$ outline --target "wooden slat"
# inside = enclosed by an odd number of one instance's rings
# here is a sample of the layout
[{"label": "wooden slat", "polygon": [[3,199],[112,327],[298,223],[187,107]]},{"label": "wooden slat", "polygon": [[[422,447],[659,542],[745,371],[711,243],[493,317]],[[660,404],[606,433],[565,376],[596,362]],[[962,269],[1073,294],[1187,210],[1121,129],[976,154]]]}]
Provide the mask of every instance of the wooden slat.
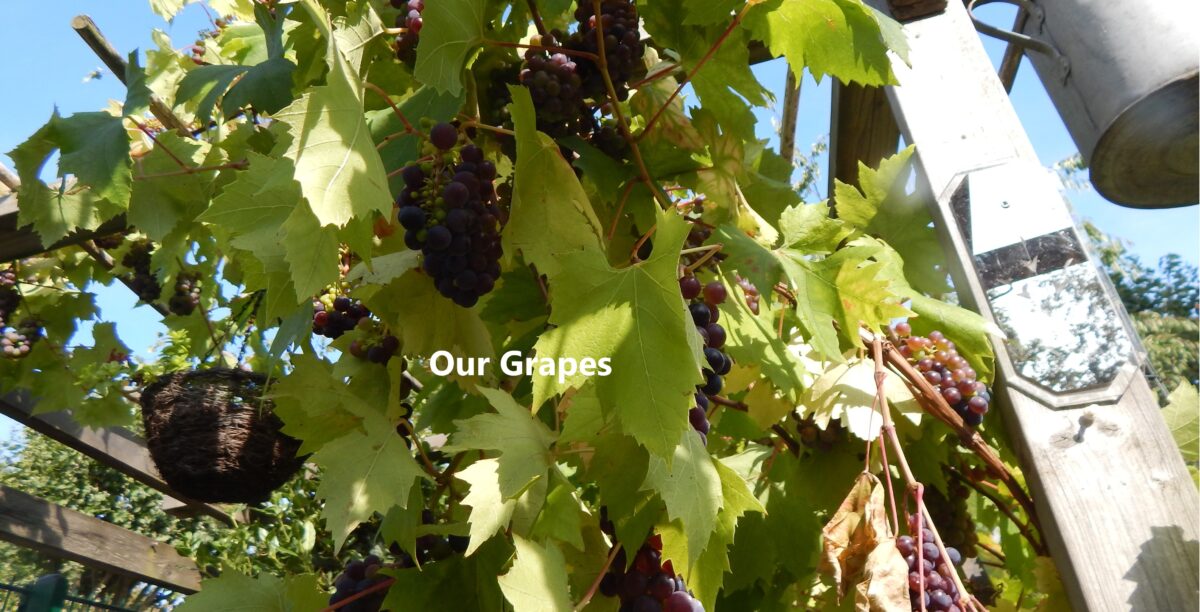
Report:
[{"label": "wooden slat", "polygon": [[184,594],[199,591],[201,576],[194,562],[178,554],[171,546],[85,514],[57,505],[0,484],[0,539],[56,557],[66,558],[83,564],[165,587]]},{"label": "wooden slat", "polygon": [[[1045,537],[1075,611],[1178,611],[1200,609],[1197,545],[1200,517],[1197,493],[1143,374],[1134,371],[1124,387],[1115,383],[1101,393],[1051,397],[1022,379],[1003,343],[998,343],[996,398],[1032,493]],[[951,2],[944,13],[903,26],[909,43],[911,67],[893,60],[900,85],[887,88],[887,94],[907,141],[916,143],[922,179],[937,198],[931,198],[931,213],[947,247],[960,300],[996,322],[974,263],[974,252],[955,219],[954,196],[963,179],[993,165],[1041,164],[961,3]],[[1038,195],[1039,216],[1069,216],[1068,205],[1051,185]],[[868,0],[883,10],[882,0]]]},{"label": "wooden slat", "polygon": [[16,194],[0,195],[0,263],[7,262],[68,246],[75,245],[92,238],[124,231],[128,228],[123,214],[104,223],[94,231],[81,230],[73,233],[48,247],[43,246],[40,238],[31,226],[18,227],[17,199]]},{"label": "wooden slat", "polygon": [[876,168],[881,160],[896,152],[900,134],[885,92],[882,88],[852,84],[844,85],[835,80],[833,84],[831,118],[830,164],[828,193],[833,195],[835,179],[853,185],[858,185],[858,165],[860,161],[872,168]]},{"label": "wooden slat", "polygon": [[227,524],[233,525],[234,518],[218,508],[211,505],[189,500],[175,491],[160,477],[142,440],[131,432],[122,428],[94,429],[80,426],[67,412],[53,412],[33,415],[34,402],[25,393],[10,393],[0,397],[0,413],[40,433],[177,500],[167,504],[171,507],[189,506],[196,512],[215,518]]}]

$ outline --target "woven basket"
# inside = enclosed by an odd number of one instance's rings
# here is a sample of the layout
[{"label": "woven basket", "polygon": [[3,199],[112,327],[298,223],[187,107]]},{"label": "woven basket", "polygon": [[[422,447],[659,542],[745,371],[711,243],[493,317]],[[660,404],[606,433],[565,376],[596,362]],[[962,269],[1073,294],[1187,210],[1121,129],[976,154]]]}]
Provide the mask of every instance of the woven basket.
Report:
[{"label": "woven basket", "polygon": [[301,443],[281,432],[282,422],[272,412],[273,404],[268,400],[260,401],[266,382],[264,375],[232,369],[213,369],[200,371],[179,372],[162,377],[144,390],[140,400],[149,451],[160,474],[173,489],[194,500],[205,502],[257,503],[268,499],[271,492],[283,484],[302,466],[304,458],[295,456]]}]

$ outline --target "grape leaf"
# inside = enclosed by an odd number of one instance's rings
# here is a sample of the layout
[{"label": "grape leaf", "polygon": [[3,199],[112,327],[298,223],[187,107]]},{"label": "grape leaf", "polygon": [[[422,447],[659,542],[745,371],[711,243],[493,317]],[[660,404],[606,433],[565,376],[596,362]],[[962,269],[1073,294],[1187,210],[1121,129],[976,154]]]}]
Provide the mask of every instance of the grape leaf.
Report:
[{"label": "grape leaf", "polygon": [[294,208],[281,227],[282,232],[280,238],[292,275],[292,279],[297,295],[304,296],[320,294],[322,288],[337,280],[339,273],[339,243],[337,234],[331,227],[320,225],[318,218],[307,207],[299,206]]},{"label": "grape leaf", "polygon": [[439,91],[456,96],[463,90],[461,73],[469,54],[483,41],[485,0],[441,0],[428,3],[422,13],[423,25],[417,49],[417,56],[414,75],[419,81]]},{"label": "grape leaf", "polygon": [[264,113],[276,113],[292,102],[291,84],[295,64],[284,57],[274,57],[252,66],[234,65],[209,65],[190,70],[181,81],[175,97],[181,102],[199,99],[196,114],[197,120],[206,123],[211,119],[213,109],[219,101],[224,119],[229,120],[245,107],[252,106],[256,111]]},{"label": "grape leaf", "polygon": [[360,427],[366,414],[374,411],[346,386],[343,381],[334,376],[332,367],[328,362],[306,353],[291,356],[293,371],[273,384],[269,394],[275,405],[275,412],[284,423],[283,432],[303,442],[299,454],[311,453],[330,441],[347,434]]},{"label": "grape leaf", "polygon": [[479,392],[495,407],[497,413],[488,413],[455,422],[457,428],[446,450],[451,453],[473,449],[499,451],[501,455],[498,467],[500,491],[503,499],[514,498],[527,488],[535,479],[544,477],[552,462],[548,448],[554,441],[554,434],[525,408],[516,403],[510,394],[495,389],[479,388]]},{"label": "grape leaf", "polygon": [[[217,175],[216,170],[180,175],[175,174],[179,169],[177,158],[195,167],[215,165],[223,162],[223,152],[205,142],[184,138],[171,131],[158,135],[156,145],[139,163],[140,177],[133,187],[129,203],[128,220],[153,240],[161,241],[180,224],[192,221],[204,209],[212,190],[212,184]],[[169,173],[171,176],[155,176]]]},{"label": "grape leaf", "polygon": [[218,610],[231,612],[244,611],[265,612],[305,612],[325,607],[328,595],[319,587],[316,574],[300,574],[282,578],[263,573],[253,579],[234,570],[223,571],[220,577],[203,580],[201,590],[187,598],[177,609],[181,612],[200,612]]},{"label": "grape leaf", "polygon": [[[690,225],[671,211],[659,213],[653,252],[648,260],[622,269],[610,268],[603,254],[591,250],[562,256],[562,268],[571,272],[552,279],[550,323],[557,326],[541,335],[535,347],[539,357],[576,360],[609,356],[618,367],[610,375],[593,378],[598,397],[607,409],[614,411],[624,431],[660,457],[670,457],[688,425],[686,416],[696,384],[701,381],[698,339],[679,293],[676,275],[679,253]],[[534,406],[557,393],[581,386],[588,378],[579,373],[569,376],[541,375],[534,376]],[[647,347],[654,347],[654,354],[647,353]]]},{"label": "grape leaf", "polygon": [[52,119],[53,133],[60,152],[58,165],[60,176],[74,175],[78,182],[89,187],[97,197],[121,206],[128,204],[132,187],[132,161],[130,157],[130,140],[122,119],[106,112],[85,112],[62,118]]},{"label": "grape leaf", "polygon": [[645,117],[651,117],[660,109],[664,109],[659,117],[655,128],[643,136],[648,142],[663,141],[687,151],[698,151],[703,149],[704,143],[684,111],[683,101],[678,96],[671,100],[671,96],[678,87],[678,83],[673,77],[664,77],[640,87],[630,99],[629,105],[633,111]]},{"label": "grape leaf", "polygon": [[390,589],[381,609],[395,612],[423,612],[446,609],[475,610],[504,610],[504,600],[496,578],[514,551],[505,538],[496,538],[481,547],[477,553],[467,557],[455,555],[419,569],[385,570],[381,574],[395,576],[396,582]]},{"label": "grape leaf", "polygon": [[826,202],[815,204],[802,204],[786,208],[780,215],[780,227],[783,237],[783,245],[798,250],[818,254],[830,253],[836,249],[838,243],[851,232],[842,221],[830,218],[830,208]]},{"label": "grape leaf", "polygon": [[191,0],[150,0],[150,4],[152,11],[164,19],[169,21],[173,20],[175,16],[183,7],[191,2]]},{"label": "grape leaf", "polygon": [[244,171],[228,171],[234,175],[232,182],[227,182],[208,208],[198,216],[197,220],[214,225],[233,235],[232,246],[252,252],[261,257],[282,252],[278,238],[280,228],[301,202],[299,189],[293,178],[294,170],[289,160],[270,158],[251,151],[246,154],[250,166]]},{"label": "grape leaf", "polygon": [[731,275],[727,274],[722,277],[729,290],[729,297],[721,307],[723,324],[729,338],[723,350],[738,362],[756,364],[776,388],[785,394],[798,391],[804,386],[803,377],[807,369],[805,365],[780,336],[777,329],[780,313],[772,307],[769,300],[760,301],[758,315],[751,312],[744,299],[744,291],[736,284]]},{"label": "grape leaf", "polygon": [[689,568],[694,565],[707,544],[716,525],[718,513],[723,505],[721,477],[703,442],[697,433],[689,429],[683,433],[670,463],[660,457],[651,455],[645,481],[642,488],[656,491],[666,504],[668,516],[672,521],[680,520],[687,542],[688,557],[683,567]]},{"label": "grape leaf", "polygon": [[745,4],[744,0],[686,0],[686,16],[682,22],[686,25],[704,25],[716,23],[728,23],[732,18],[732,13]]},{"label": "grape leaf", "polygon": [[[510,108],[517,136],[517,160],[510,217],[503,233],[503,243],[506,253],[522,252],[526,261],[535,265],[539,273],[548,275],[552,279],[565,269],[564,256],[581,251],[603,251],[603,229],[583,189],[570,166],[562,156],[556,143],[548,137],[536,131],[533,103],[527,88],[509,86],[514,101]],[[553,232],[546,232],[547,227],[554,228]]]},{"label": "grape leaf", "polygon": [[500,489],[499,461],[495,459],[482,459],[455,473],[455,477],[469,484],[469,491],[461,503],[471,507],[469,522],[470,528],[470,542],[465,553],[468,557],[494,535],[504,529],[512,518],[518,499],[504,499]]},{"label": "grape leaf", "polygon": [[723,578],[730,568],[728,548],[733,543],[739,519],[749,512],[765,513],[763,506],[751,493],[747,483],[740,475],[720,461],[713,461],[720,483],[721,496],[724,501],[713,532],[695,564],[686,574],[686,582],[707,609],[715,609],[716,600],[722,586]]},{"label": "grape leaf", "polygon": [[835,195],[839,218],[869,234],[883,239],[897,251],[904,261],[904,275],[912,286],[926,294],[941,295],[950,289],[946,281],[949,274],[937,235],[923,200],[915,195],[906,193],[907,178],[913,167],[912,153],[915,149],[911,146],[899,153],[880,162],[878,170],[874,170],[859,162],[859,188],[835,180]]},{"label": "grape leaf", "polygon": [[[830,421],[837,419],[854,435],[864,440],[874,440],[880,433],[884,418],[875,404],[876,389],[874,361],[853,358],[845,362],[832,364],[812,385],[803,403],[806,413],[811,414],[819,427],[825,429]],[[895,376],[886,376],[884,383],[885,394],[892,409],[915,424],[919,424],[923,414],[922,408],[902,380]]]},{"label": "grape leaf", "polygon": [[348,283],[358,280],[372,284],[386,284],[418,266],[419,262],[420,251],[410,251],[406,250],[385,255],[374,258],[370,265],[365,262],[360,263],[350,270],[345,279]]},{"label": "grape leaf", "polygon": [[834,515],[822,529],[823,551],[820,568],[822,573],[831,576],[837,588],[839,601],[861,573],[871,552],[880,540],[886,537],[889,532],[886,503],[883,488],[878,479],[870,473],[863,472],[859,475],[850,491]]},{"label": "grape leaf", "polygon": [[532,610],[566,612],[572,610],[565,563],[561,551],[551,542],[543,546],[515,535],[513,539],[516,549],[516,557],[509,572],[499,577],[498,582],[506,600],[517,610]]},{"label": "grape leaf", "polygon": [[1200,459],[1200,436],[1197,432],[1197,424],[1200,420],[1200,400],[1197,396],[1197,389],[1184,379],[1168,397],[1168,404],[1162,411],[1163,417],[1185,461],[1191,463]]},{"label": "grape leaf", "polygon": [[893,50],[903,57],[908,49],[902,45],[904,39],[895,35],[891,19],[867,6],[860,0],[772,0],[758,5],[747,14],[744,24],[756,39],[764,41],[775,56],[785,56],[798,79],[803,77],[802,72],[805,66],[818,81],[824,75],[831,75],[844,82],[855,82],[866,85],[895,84],[895,79],[887,54],[888,44],[897,45]]},{"label": "grape leaf", "polygon": [[385,515],[381,523],[380,532],[384,544],[396,543],[420,566],[420,556],[417,551],[416,541],[422,522],[424,506],[424,495],[420,487],[413,487],[410,492],[409,502],[403,507],[393,505]]},{"label": "grape leaf", "polygon": [[426,478],[401,436],[397,435],[392,424],[376,412],[364,414],[364,431],[353,431],[328,443],[311,457],[313,462],[325,470],[316,494],[326,500],[322,515],[334,539],[335,549],[340,548],[352,530],[360,523],[370,518],[376,510],[394,505],[406,506],[410,490],[419,477]]},{"label": "grape leaf", "polygon": [[575,484],[566,478],[557,468],[550,472],[552,487],[546,497],[546,501],[530,533],[533,538],[538,539],[552,538],[568,544],[579,551],[584,551],[585,543],[583,538],[585,510],[578,496]]}]

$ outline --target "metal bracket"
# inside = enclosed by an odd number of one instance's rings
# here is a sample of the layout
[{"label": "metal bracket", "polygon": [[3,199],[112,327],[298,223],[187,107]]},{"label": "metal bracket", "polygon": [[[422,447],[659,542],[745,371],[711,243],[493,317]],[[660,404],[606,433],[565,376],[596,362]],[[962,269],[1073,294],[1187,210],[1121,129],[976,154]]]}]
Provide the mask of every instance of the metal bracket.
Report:
[{"label": "metal bracket", "polygon": [[1018,6],[1020,10],[1026,12],[1033,23],[1028,25],[1039,28],[1044,21],[1044,13],[1041,8],[1029,0],[971,0],[967,6],[968,13],[975,28],[979,32],[1007,42],[1019,48],[1038,52],[1053,58],[1058,66],[1060,80],[1065,83],[1070,73],[1070,61],[1052,44],[1044,40],[1020,33],[1002,29],[988,24],[975,16],[974,9],[978,6],[995,3],[1006,3]]}]

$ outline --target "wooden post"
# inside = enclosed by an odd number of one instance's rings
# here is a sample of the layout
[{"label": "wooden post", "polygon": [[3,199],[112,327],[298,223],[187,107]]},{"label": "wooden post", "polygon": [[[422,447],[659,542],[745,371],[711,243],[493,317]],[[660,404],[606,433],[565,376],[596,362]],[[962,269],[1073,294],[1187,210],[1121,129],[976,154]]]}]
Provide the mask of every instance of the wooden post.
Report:
[{"label": "wooden post", "polygon": [[[1007,426],[1035,500],[1047,542],[1075,610],[1185,611],[1198,609],[1198,496],[1142,371],[1130,367],[1086,390],[1053,392],[1035,382],[1022,357],[998,342],[996,400]],[[1043,170],[961,2],[950,2],[944,13],[905,25],[912,67],[893,61],[900,85],[887,88],[887,96],[907,141],[917,144],[918,166],[935,199],[930,209],[956,269],[955,279],[960,299],[996,323],[997,275],[1009,274],[1002,286],[1070,269],[1086,273],[1089,265],[1100,289],[1092,302],[1110,329],[1122,328],[1124,310],[1100,279],[1072,222],[1069,207]],[[997,269],[993,265],[1010,245],[1026,251],[1020,267]],[[1049,239],[1058,241],[1040,258],[1029,254]],[[887,10],[882,1],[870,0],[879,10]],[[1136,342],[1125,342],[1131,355]]]},{"label": "wooden post", "polygon": [[830,165],[827,194],[833,197],[835,180],[854,185],[858,184],[859,161],[874,169],[880,161],[896,152],[900,134],[885,92],[882,88],[843,83],[833,80],[829,153]]},{"label": "wooden post", "polygon": [[83,564],[165,587],[186,594],[199,591],[201,576],[194,562],[178,554],[171,546],[82,513],[68,509],[0,484],[0,539],[56,557],[63,557]]}]

